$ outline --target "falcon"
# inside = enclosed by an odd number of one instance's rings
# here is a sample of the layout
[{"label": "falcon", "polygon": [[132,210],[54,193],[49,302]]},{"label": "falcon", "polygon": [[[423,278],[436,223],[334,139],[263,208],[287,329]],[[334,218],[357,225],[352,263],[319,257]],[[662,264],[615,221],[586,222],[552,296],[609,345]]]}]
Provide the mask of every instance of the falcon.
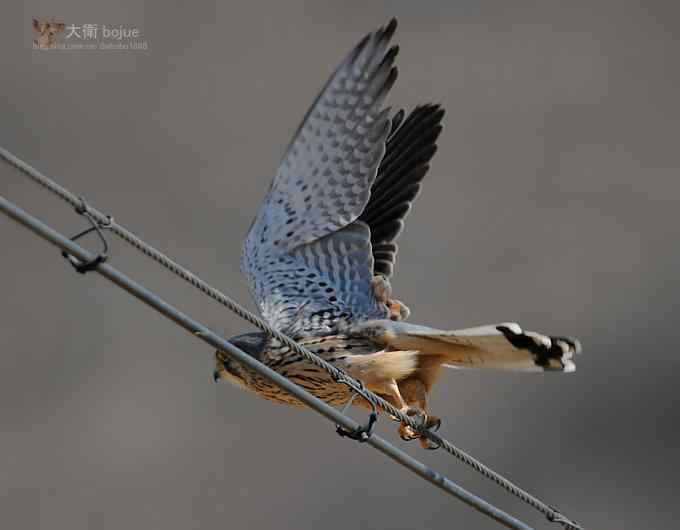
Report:
[{"label": "falcon", "polygon": [[[577,339],[525,331],[517,323],[503,323],[453,331],[441,330],[405,322],[411,313],[405,304],[392,297],[390,284],[397,252],[396,240],[430,165],[442,127],[444,110],[436,104],[420,105],[407,115],[402,109],[394,113],[383,103],[397,78],[396,58],[399,46],[389,45],[398,25],[393,18],[386,26],[364,37],[337,67],[302,120],[287,149],[269,189],[245,238],[240,266],[263,318],[274,328],[353,377],[426,428],[438,428],[442,421],[428,411],[428,396],[445,367],[570,372],[576,368],[571,357],[581,349]],[[257,332],[232,337],[229,342],[329,404],[339,406],[352,400],[352,390],[265,333]],[[299,406],[303,403],[219,350],[216,354],[215,380],[227,380],[268,400]],[[403,439],[420,438],[416,431],[403,423],[398,430]],[[368,407],[366,400],[358,399],[357,404]]]}]

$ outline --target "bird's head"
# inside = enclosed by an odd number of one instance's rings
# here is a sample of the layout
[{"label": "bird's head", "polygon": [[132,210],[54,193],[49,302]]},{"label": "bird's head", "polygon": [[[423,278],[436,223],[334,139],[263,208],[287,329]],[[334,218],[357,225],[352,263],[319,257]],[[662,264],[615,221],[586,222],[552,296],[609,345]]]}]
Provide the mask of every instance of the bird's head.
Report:
[{"label": "bird's head", "polygon": [[[214,374],[215,381],[223,380],[227,380],[241,387],[246,387],[251,371],[225,352],[218,351],[216,355],[216,368]],[[253,332],[235,336],[229,339],[229,342],[255,359],[261,360],[262,353],[266,350],[266,346],[268,341],[268,337],[265,333],[257,332]]]}]

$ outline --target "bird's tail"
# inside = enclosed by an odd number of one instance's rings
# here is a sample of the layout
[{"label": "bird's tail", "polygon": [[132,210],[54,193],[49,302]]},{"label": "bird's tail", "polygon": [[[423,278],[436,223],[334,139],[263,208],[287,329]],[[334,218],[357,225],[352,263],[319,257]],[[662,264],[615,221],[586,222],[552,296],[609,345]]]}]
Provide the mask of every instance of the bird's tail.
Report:
[{"label": "bird's tail", "polygon": [[416,350],[425,355],[435,355],[442,358],[442,363],[453,368],[484,368],[533,372],[550,371],[572,372],[576,369],[572,356],[582,350],[577,339],[559,336],[550,336],[523,330],[515,323],[506,323],[453,331],[447,331],[401,322],[386,320],[376,320],[361,324],[356,331],[367,332],[376,340],[398,350]]}]

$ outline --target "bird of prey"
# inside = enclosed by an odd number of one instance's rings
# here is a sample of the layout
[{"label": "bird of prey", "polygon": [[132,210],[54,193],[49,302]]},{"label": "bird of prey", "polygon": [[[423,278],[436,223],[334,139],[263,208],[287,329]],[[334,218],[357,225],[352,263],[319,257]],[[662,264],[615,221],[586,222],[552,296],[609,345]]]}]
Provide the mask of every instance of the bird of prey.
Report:
[{"label": "bird of prey", "polygon": [[[262,316],[271,326],[355,378],[426,428],[439,428],[440,420],[428,412],[427,399],[444,366],[489,368],[530,371],[574,371],[573,355],[581,349],[577,340],[525,331],[514,322],[454,331],[445,331],[405,322],[410,312],[406,305],[392,297],[390,285],[397,249],[395,242],[435,152],[444,112],[440,105],[428,104],[416,107],[408,116],[383,105],[398,75],[394,63],[399,47],[389,45],[397,25],[394,18],[384,27],[364,37],[334,71],[298,127],[243,244],[241,267]],[[268,335],[257,332],[231,337],[230,342],[331,405],[342,405],[352,398],[352,390]],[[302,406],[300,401],[219,350],[216,354],[215,380],[227,380],[272,401]],[[403,439],[419,438],[417,431],[402,423],[398,431]]]}]

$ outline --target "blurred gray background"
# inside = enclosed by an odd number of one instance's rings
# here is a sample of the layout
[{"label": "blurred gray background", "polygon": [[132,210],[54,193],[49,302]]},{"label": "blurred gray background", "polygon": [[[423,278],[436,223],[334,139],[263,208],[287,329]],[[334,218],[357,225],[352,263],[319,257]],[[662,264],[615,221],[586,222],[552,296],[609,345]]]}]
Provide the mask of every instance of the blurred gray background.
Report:
[{"label": "blurred gray background", "polygon": [[[444,417],[444,435],[590,528],[669,528],[678,523],[674,514],[679,462],[678,396],[679,194],[678,14],[669,2],[508,2],[265,3],[28,1],[4,3],[0,40],[0,144],[77,193],[220,288],[253,307],[238,269],[240,243],[294,128],[334,66],[363,34],[397,15],[400,77],[389,102],[410,108],[420,102],[442,101],[448,112],[438,154],[401,239],[394,290],[413,310],[412,320],[448,329],[514,319],[530,329],[581,337],[585,349],[574,375],[447,372],[433,395],[432,411]],[[212,350],[93,273],[82,278],[63,262],[56,250],[1,216],[2,253],[0,283],[0,523],[4,528],[100,529],[272,528],[497,528],[496,524],[403,470],[375,451],[336,437],[332,425],[313,413],[270,404],[229,385],[211,384]],[[115,240],[111,263],[226,336],[249,330],[242,321]],[[81,24],[138,26],[149,51],[32,51],[31,17]],[[0,168],[0,193],[70,235],[85,224],[72,210],[3,164]],[[415,444],[403,447],[468,488],[542,529],[551,526],[534,512],[442,452],[424,452]],[[380,431],[395,440],[394,424],[384,421]]]}]

